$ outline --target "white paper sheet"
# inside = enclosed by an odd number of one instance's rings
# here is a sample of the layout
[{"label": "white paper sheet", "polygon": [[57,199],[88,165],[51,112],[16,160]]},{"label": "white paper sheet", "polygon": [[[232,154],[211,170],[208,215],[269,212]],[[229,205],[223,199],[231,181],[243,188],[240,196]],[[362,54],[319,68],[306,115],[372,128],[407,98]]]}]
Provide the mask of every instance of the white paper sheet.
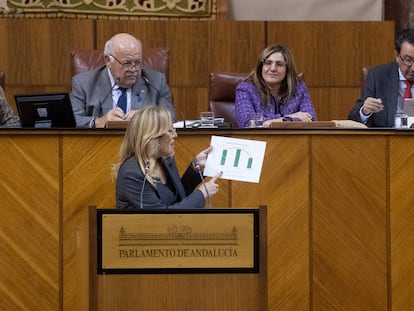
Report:
[{"label": "white paper sheet", "polygon": [[236,180],[241,181],[259,183],[265,152],[266,142],[262,141],[249,140],[217,136],[212,136],[211,141],[212,151],[209,153],[203,175],[212,177],[221,171],[223,172],[222,179]]}]

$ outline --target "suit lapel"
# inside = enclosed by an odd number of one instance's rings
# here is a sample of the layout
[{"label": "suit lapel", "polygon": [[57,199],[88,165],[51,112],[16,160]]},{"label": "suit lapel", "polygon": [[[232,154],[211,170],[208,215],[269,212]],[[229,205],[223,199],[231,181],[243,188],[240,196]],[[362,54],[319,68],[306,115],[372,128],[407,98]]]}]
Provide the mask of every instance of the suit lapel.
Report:
[{"label": "suit lapel", "polygon": [[186,194],[183,186],[180,179],[173,157],[170,158],[164,159],[163,158],[164,165],[170,176],[174,185],[175,189],[177,189],[177,191],[179,195],[181,200],[186,197]]},{"label": "suit lapel", "polygon": [[400,86],[399,72],[398,67],[398,65],[395,61],[391,67],[390,76],[397,76],[389,81],[391,81],[388,87],[388,89],[386,93],[387,98],[386,102],[391,103],[391,105],[387,105],[389,106],[384,108],[389,110],[387,114],[388,118],[387,123],[389,124],[393,124],[394,122],[394,116],[396,112],[397,108],[398,98]]},{"label": "suit lapel", "polygon": [[138,109],[142,107],[143,107],[145,101],[148,94],[148,88],[143,79],[141,79],[133,86],[131,96],[132,94],[131,101],[131,109],[134,110]]}]

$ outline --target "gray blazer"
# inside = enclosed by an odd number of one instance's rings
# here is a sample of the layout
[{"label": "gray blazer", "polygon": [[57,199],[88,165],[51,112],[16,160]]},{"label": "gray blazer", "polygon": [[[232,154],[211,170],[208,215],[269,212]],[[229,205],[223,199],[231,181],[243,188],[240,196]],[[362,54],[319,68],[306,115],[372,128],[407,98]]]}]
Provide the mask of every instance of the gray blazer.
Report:
[{"label": "gray blazer", "polygon": [[[74,114],[76,119],[77,127],[88,127],[92,119],[96,117],[101,117],[114,107],[111,94],[111,85],[106,65],[96,69],[81,73],[72,77],[72,89],[70,97]],[[132,96],[131,109],[134,110],[141,108],[146,105],[155,104],[169,109],[171,113],[173,122],[175,121],[175,114],[172,100],[172,96],[164,74],[160,72],[145,69],[141,71],[144,78],[139,79],[132,88]]]},{"label": "gray blazer", "polygon": [[387,64],[383,64],[369,69],[365,84],[363,87],[361,97],[355,104],[348,117],[350,119],[356,121],[361,122],[360,116],[359,112],[365,99],[369,97],[381,98],[384,105],[384,109],[381,112],[375,113],[368,119],[367,125],[371,127],[392,127],[394,123],[394,116],[396,112],[399,90],[399,82],[400,84],[399,76],[398,65],[395,61]]},{"label": "gray blazer", "polygon": [[156,182],[156,187],[154,187],[147,181],[144,182],[144,174],[141,170],[135,157],[131,157],[124,162],[119,169],[116,184],[116,207],[123,209],[140,209],[141,205],[141,192],[142,194],[142,207],[146,209],[154,209],[165,208],[169,209],[190,208],[202,208],[205,204],[204,196],[200,190],[193,191],[201,181],[200,175],[190,165],[180,180],[174,157],[161,160],[167,173],[167,178],[169,185],[165,185],[160,182]]}]

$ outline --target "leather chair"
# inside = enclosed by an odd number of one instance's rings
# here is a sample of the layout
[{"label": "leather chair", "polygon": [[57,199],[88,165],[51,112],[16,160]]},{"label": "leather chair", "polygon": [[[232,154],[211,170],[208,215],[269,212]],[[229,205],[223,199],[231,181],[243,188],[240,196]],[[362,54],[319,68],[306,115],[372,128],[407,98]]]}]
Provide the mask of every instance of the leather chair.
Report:
[{"label": "leather chair", "polygon": [[[73,76],[79,73],[93,69],[105,64],[104,56],[103,51],[97,50],[75,49],[71,51],[72,66],[71,71],[72,76]],[[169,49],[164,47],[158,48],[143,48],[143,60],[145,64],[145,68],[149,68],[161,72],[165,74],[168,82],[169,66]]]},{"label": "leather chair", "polygon": [[214,112],[215,117],[223,117],[225,122],[231,123],[233,127],[238,127],[235,111],[235,89],[238,83],[246,79],[249,73],[241,73],[219,72],[213,72],[210,74],[208,95],[209,99],[209,110]]},{"label": "leather chair", "polygon": [[364,87],[366,80],[368,72],[371,67],[363,67],[361,71],[361,90]]},{"label": "leather chair", "polygon": [[3,89],[4,91],[5,87],[5,74],[4,72],[0,70],[0,85]]}]

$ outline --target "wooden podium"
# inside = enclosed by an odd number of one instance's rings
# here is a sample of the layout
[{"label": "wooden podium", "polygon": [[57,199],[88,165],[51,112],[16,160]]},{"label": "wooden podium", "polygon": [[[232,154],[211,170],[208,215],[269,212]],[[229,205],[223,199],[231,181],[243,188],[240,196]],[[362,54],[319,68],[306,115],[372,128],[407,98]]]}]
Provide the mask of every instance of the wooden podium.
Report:
[{"label": "wooden podium", "polygon": [[208,311],[212,310],[241,311],[267,310],[267,249],[266,206],[255,208],[243,208],[175,210],[123,210],[90,208],[90,310],[175,310]]}]

